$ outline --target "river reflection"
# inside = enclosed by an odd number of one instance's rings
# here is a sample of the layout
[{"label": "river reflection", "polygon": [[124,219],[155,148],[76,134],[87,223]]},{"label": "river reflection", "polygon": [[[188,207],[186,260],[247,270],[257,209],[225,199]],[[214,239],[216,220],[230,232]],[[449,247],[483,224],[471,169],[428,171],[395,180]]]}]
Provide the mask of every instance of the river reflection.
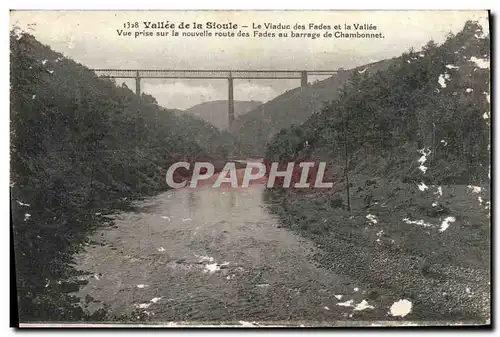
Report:
[{"label": "river reflection", "polygon": [[[332,289],[339,288],[339,276],[333,277],[310,262],[308,256],[315,246],[284,229],[278,228],[278,220],[266,211],[263,199],[264,186],[257,185],[246,189],[234,190],[215,189],[210,187],[167,192],[137,203],[135,212],[122,213],[114,216],[114,226],[97,232],[93,238],[101,244],[87,247],[85,251],[75,257],[77,268],[99,276],[89,278],[89,283],[79,291],[78,295],[83,299],[87,294],[100,301],[95,306],[106,304],[114,314],[128,313],[134,310],[143,310],[154,320],[193,320],[212,321],[249,319],[285,319],[289,317],[314,318],[324,315],[324,302],[333,307],[336,300]],[[329,294],[325,300],[325,291]]]}]

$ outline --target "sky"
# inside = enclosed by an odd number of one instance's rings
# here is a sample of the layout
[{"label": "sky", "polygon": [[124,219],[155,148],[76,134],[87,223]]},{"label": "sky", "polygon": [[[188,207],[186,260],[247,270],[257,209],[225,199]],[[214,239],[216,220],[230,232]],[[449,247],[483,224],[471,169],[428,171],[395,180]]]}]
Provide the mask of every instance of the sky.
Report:
[{"label": "sky", "polygon": [[[153,11],[13,11],[10,15],[10,25],[30,32],[40,41],[55,50],[90,68],[137,69],[188,69],[257,70],[334,70],[340,68],[347,69],[377,61],[398,56],[412,47],[418,50],[431,39],[442,44],[447,33],[460,31],[467,20],[478,20],[483,26],[483,31],[487,34],[487,11],[481,11]],[[375,32],[383,33],[384,39],[357,39],[241,37],[204,37],[142,36],[138,38],[118,35],[118,30],[137,32],[145,31],[143,22],[160,22],[177,25],[181,23],[201,23],[204,31],[208,22],[239,25],[238,29],[253,35],[253,25],[270,23],[294,26],[296,24],[336,25],[371,24],[377,26]],[[169,108],[185,109],[206,101],[227,99],[228,92],[226,80],[143,79],[141,90],[156,97],[160,105]],[[234,80],[234,100],[268,101],[288,90],[300,85],[300,80]],[[131,88],[136,88],[133,80],[116,79],[118,84],[124,82]],[[125,29],[124,25],[139,23],[139,28]],[[322,78],[310,76],[309,82]],[[171,29],[159,29],[158,31],[167,32]]]}]

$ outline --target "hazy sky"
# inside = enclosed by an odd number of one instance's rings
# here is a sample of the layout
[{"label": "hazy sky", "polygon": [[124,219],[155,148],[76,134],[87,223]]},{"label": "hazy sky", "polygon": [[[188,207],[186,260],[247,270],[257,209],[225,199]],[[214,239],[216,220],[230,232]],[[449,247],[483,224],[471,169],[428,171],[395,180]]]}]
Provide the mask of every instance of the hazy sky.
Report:
[{"label": "hazy sky", "polygon": [[[345,69],[400,55],[411,47],[419,49],[431,39],[442,43],[448,32],[457,33],[468,19],[478,20],[487,34],[487,12],[469,11],[368,11],[362,12],[336,11],[170,11],[17,11],[11,13],[11,25],[29,31],[44,44],[91,68],[152,69],[244,69],[252,70],[279,69],[294,69],[333,70],[341,67]],[[144,21],[173,23],[177,25],[181,22],[206,24],[206,22],[231,23],[249,26],[241,29],[252,34],[252,25],[270,23],[279,24],[322,24],[331,26],[358,23],[375,24],[385,39],[331,39],[283,38],[171,37],[119,37],[116,30],[123,29],[125,23],[138,21],[140,26],[138,31],[142,31]],[[170,108],[184,109],[202,102],[219,99],[227,99],[227,80],[177,80],[143,79],[142,90],[155,96],[161,105]],[[289,89],[300,85],[300,80],[236,80],[235,85],[235,99],[267,101]],[[117,79],[118,83],[125,82],[134,89],[134,81]]]}]

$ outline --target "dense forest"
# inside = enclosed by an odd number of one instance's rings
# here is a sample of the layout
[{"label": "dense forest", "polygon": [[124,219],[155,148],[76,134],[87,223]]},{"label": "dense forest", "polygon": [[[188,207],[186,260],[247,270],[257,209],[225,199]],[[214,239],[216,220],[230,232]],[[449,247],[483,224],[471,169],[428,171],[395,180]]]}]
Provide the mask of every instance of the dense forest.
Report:
[{"label": "dense forest", "polygon": [[270,211],[279,217],[281,226],[293,230],[315,242],[323,251],[314,256],[321,266],[342,275],[347,275],[371,288],[369,299],[377,300],[378,305],[390,305],[391,298],[408,298],[412,300],[419,320],[474,321],[488,322],[490,315],[491,226],[490,205],[490,41],[476,22],[467,22],[462,31],[455,35],[450,34],[443,44],[438,45],[431,41],[420,51],[411,50],[394,60],[387,69],[370,73],[361,67],[351,76],[335,99],[303,123],[281,130],[268,145],[267,158],[284,162],[306,160],[327,161],[328,180],[334,183],[333,188],[320,190],[267,190],[265,195]]},{"label": "dense forest", "polygon": [[69,295],[79,284],[67,281],[75,278],[75,270],[68,267],[73,252],[84,243],[88,232],[106,222],[101,215],[117,207],[125,207],[130,200],[153,194],[166,189],[165,173],[170,163],[179,158],[192,159],[200,156],[221,158],[229,152],[228,143],[217,129],[200,120],[187,116],[179,117],[173,112],[158,106],[154,98],[148,95],[137,96],[124,85],[117,85],[111,80],[97,77],[92,71],[42,44],[29,34],[14,30],[10,33],[11,85],[11,203],[19,310],[21,321],[65,320],[86,319],[83,310],[71,304],[77,300]]},{"label": "dense forest", "polygon": [[281,129],[291,127],[292,125],[305,122],[310,116],[318,112],[331,101],[337,99],[341,89],[346,82],[358,69],[362,69],[368,73],[385,69],[394,61],[390,59],[369,64],[359,68],[350,69],[339,69],[336,74],[322,81],[316,81],[305,86],[292,89],[261,105],[243,115],[236,118],[232,126],[228,129],[238,141],[242,152],[249,156],[263,156],[266,149],[266,145]]},{"label": "dense forest", "polygon": [[[457,35],[450,34],[445,42],[438,46],[432,40],[420,51],[411,50],[393,61],[389,68],[372,72],[358,68],[341,89],[338,98],[333,100],[320,112],[312,115],[306,122],[282,130],[268,145],[266,157],[270,159],[291,160],[314,157],[333,160],[342,166],[346,155],[350,171],[393,176],[408,180],[421,179],[427,182],[470,183],[486,182],[489,178],[490,104],[489,37],[483,34],[481,26],[469,21]],[[377,164],[369,165],[366,160],[367,156],[373,157]],[[418,157],[425,156],[425,165],[419,165]]]},{"label": "dense forest", "polygon": [[[460,318],[483,314],[482,309],[469,303],[469,294],[456,292],[443,299],[448,288],[462,286],[461,279],[477,283],[486,302],[489,258],[489,204],[490,152],[490,39],[476,22],[468,22],[459,34],[451,34],[441,46],[431,41],[420,51],[411,50],[400,57],[371,66],[355,68],[306,88],[293,90],[245,115],[228,133],[194,117],[160,107],[151,95],[136,96],[128,87],[97,76],[89,69],[40,43],[31,35],[15,29],[10,33],[11,207],[18,307],[21,321],[97,321],[119,319],[108,315],[106,309],[91,313],[78,304],[82,301],[71,294],[82,284],[80,272],[71,267],[73,254],[90,243],[87,235],[100,226],[113,225],[104,215],[130,207],[130,201],[166,190],[165,175],[168,165],[179,159],[212,158],[221,162],[234,153],[235,143],[244,154],[260,154],[267,141],[266,159],[283,161],[322,160],[329,162],[328,178],[335,181],[333,190],[310,195],[286,191],[268,191],[265,196],[270,211],[278,216],[284,227],[301,230],[324,247],[323,265],[388,290],[388,294],[417,299],[428,312],[426,318],[434,319],[435,309]],[[439,223],[452,215],[457,226],[439,230]],[[351,187],[352,210],[345,207],[344,186]],[[426,274],[407,269],[417,259]],[[449,268],[436,277],[438,266]],[[134,314],[124,318],[128,323],[138,317]],[[422,283],[423,290],[411,288]],[[389,277],[380,270],[390,270]]]}]

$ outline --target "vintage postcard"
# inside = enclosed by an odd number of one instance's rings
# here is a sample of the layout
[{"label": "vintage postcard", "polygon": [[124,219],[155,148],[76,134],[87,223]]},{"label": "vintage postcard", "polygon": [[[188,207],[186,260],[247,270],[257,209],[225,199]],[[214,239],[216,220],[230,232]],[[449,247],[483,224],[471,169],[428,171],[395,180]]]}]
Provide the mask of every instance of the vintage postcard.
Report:
[{"label": "vintage postcard", "polygon": [[490,12],[484,11],[15,11],[10,12],[10,185],[16,292],[20,327],[58,326],[259,327],[331,327],[491,325],[491,200]]}]

